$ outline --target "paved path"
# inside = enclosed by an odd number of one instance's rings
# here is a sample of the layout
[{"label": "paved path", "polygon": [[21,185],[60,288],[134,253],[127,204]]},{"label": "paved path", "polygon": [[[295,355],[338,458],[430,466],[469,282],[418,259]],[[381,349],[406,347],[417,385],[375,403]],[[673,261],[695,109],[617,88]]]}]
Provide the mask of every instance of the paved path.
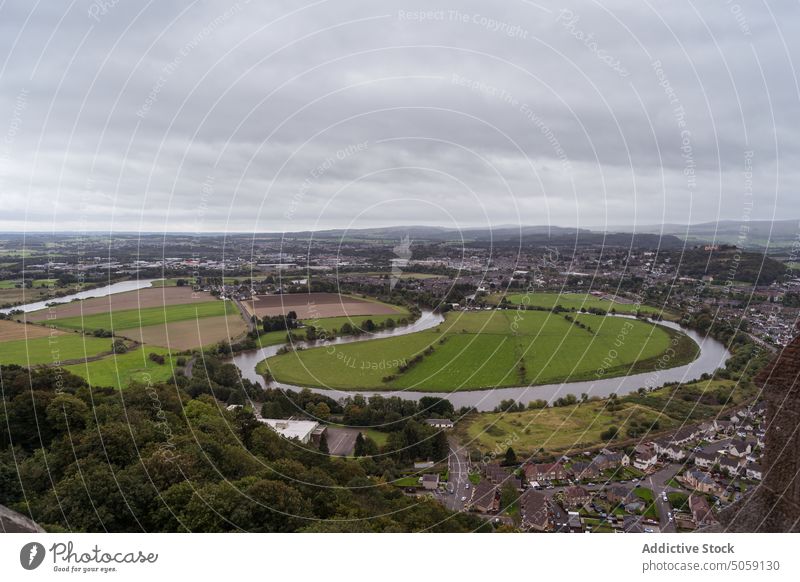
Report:
[{"label": "paved path", "polygon": [[185,377],[190,379],[192,378],[193,368],[196,358],[197,357],[193,356],[187,361],[185,368],[184,369],[184,373]]},{"label": "paved path", "polygon": [[242,317],[248,327],[248,331],[252,332],[256,330],[256,325],[250,315],[242,304],[239,299],[232,299],[236,305],[239,310]]},{"label": "paved path", "polygon": [[473,490],[467,488],[469,481],[469,473],[470,465],[467,453],[460,445],[456,439],[452,437],[448,439],[450,447],[448,458],[449,478],[449,484],[453,484],[453,493],[444,495],[443,501],[448,508],[454,511],[464,511],[465,503],[460,500],[465,496],[468,502]]}]

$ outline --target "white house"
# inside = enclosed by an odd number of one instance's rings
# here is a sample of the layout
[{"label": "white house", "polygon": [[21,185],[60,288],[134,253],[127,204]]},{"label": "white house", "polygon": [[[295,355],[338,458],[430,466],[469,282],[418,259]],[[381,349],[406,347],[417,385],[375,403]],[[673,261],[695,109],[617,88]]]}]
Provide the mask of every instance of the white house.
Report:
[{"label": "white house", "polygon": [[751,463],[746,468],[746,475],[748,479],[758,480],[762,480],[763,476],[763,471],[761,466],[755,463]]}]

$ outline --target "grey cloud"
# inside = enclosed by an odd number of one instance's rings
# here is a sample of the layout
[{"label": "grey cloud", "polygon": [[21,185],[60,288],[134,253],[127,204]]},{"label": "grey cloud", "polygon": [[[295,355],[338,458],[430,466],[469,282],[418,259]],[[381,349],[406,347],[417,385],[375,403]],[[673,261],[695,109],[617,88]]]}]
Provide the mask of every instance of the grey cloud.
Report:
[{"label": "grey cloud", "polygon": [[[784,2],[770,7],[775,17],[760,3],[739,1],[736,13],[727,3],[650,3],[611,1],[598,5],[544,3],[544,11],[520,0],[494,4],[466,0],[440,8],[427,2],[320,2],[304,6],[294,2],[183,3],[77,2],[74,7],[14,0],[0,9],[0,46],[5,56],[0,103],[5,113],[0,186],[5,210],[0,229],[107,228],[136,231],[143,223],[176,230],[196,230],[195,210],[204,181],[213,176],[214,193],[200,228],[207,230],[276,230],[342,226],[357,218],[361,225],[458,221],[462,226],[510,222],[572,224],[699,221],[742,217],[744,151],[754,151],[755,217],[797,216],[799,94],[796,76],[798,6]],[[310,172],[332,157],[337,161],[304,188]],[[360,142],[369,144],[363,151],[336,160],[337,152]],[[15,107],[23,91],[25,108]],[[421,21],[419,11],[435,11]]]}]

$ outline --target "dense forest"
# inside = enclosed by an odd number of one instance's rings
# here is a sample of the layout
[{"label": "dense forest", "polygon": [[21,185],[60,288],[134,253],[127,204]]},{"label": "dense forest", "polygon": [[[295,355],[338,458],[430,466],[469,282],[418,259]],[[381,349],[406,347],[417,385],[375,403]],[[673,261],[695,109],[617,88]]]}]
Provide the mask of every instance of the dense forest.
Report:
[{"label": "dense forest", "polygon": [[[249,408],[226,409],[225,400],[241,398],[241,389],[225,383],[241,381],[226,366],[212,365],[208,375],[188,381],[182,377],[170,384],[134,385],[125,390],[89,388],[82,379],[58,369],[29,370],[16,366],[0,367],[3,406],[0,410],[0,503],[31,517],[49,531],[174,532],[408,531],[472,531],[487,527],[481,519],[464,514],[453,514],[436,501],[411,499],[389,483],[395,461],[390,453],[345,460],[331,457],[314,448],[284,439],[256,420]],[[360,401],[347,404],[346,417],[365,422],[379,413]],[[411,419],[398,430],[409,438],[423,438],[421,424]],[[395,402],[379,405],[393,419]]]}]

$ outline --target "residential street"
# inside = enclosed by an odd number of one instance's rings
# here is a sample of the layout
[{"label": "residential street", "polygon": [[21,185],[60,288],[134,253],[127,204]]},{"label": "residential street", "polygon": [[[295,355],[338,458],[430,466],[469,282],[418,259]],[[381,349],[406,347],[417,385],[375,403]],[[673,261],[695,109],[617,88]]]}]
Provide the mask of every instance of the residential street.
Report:
[{"label": "residential street", "polygon": [[644,482],[648,488],[653,491],[656,507],[658,513],[661,532],[668,533],[673,533],[677,531],[674,521],[670,521],[668,515],[673,510],[669,502],[664,500],[661,494],[665,493],[683,491],[668,485],[668,483],[678,472],[682,465],[676,463],[667,465],[667,466],[648,477]]},{"label": "residential street", "polygon": [[465,503],[461,501],[462,497],[466,497],[468,501],[472,490],[466,488],[469,481],[469,462],[467,454],[459,445],[457,441],[453,438],[449,439],[450,451],[448,458],[449,478],[449,483],[453,485],[453,494],[444,494],[445,504],[449,509],[456,511],[460,511],[464,509]]}]

